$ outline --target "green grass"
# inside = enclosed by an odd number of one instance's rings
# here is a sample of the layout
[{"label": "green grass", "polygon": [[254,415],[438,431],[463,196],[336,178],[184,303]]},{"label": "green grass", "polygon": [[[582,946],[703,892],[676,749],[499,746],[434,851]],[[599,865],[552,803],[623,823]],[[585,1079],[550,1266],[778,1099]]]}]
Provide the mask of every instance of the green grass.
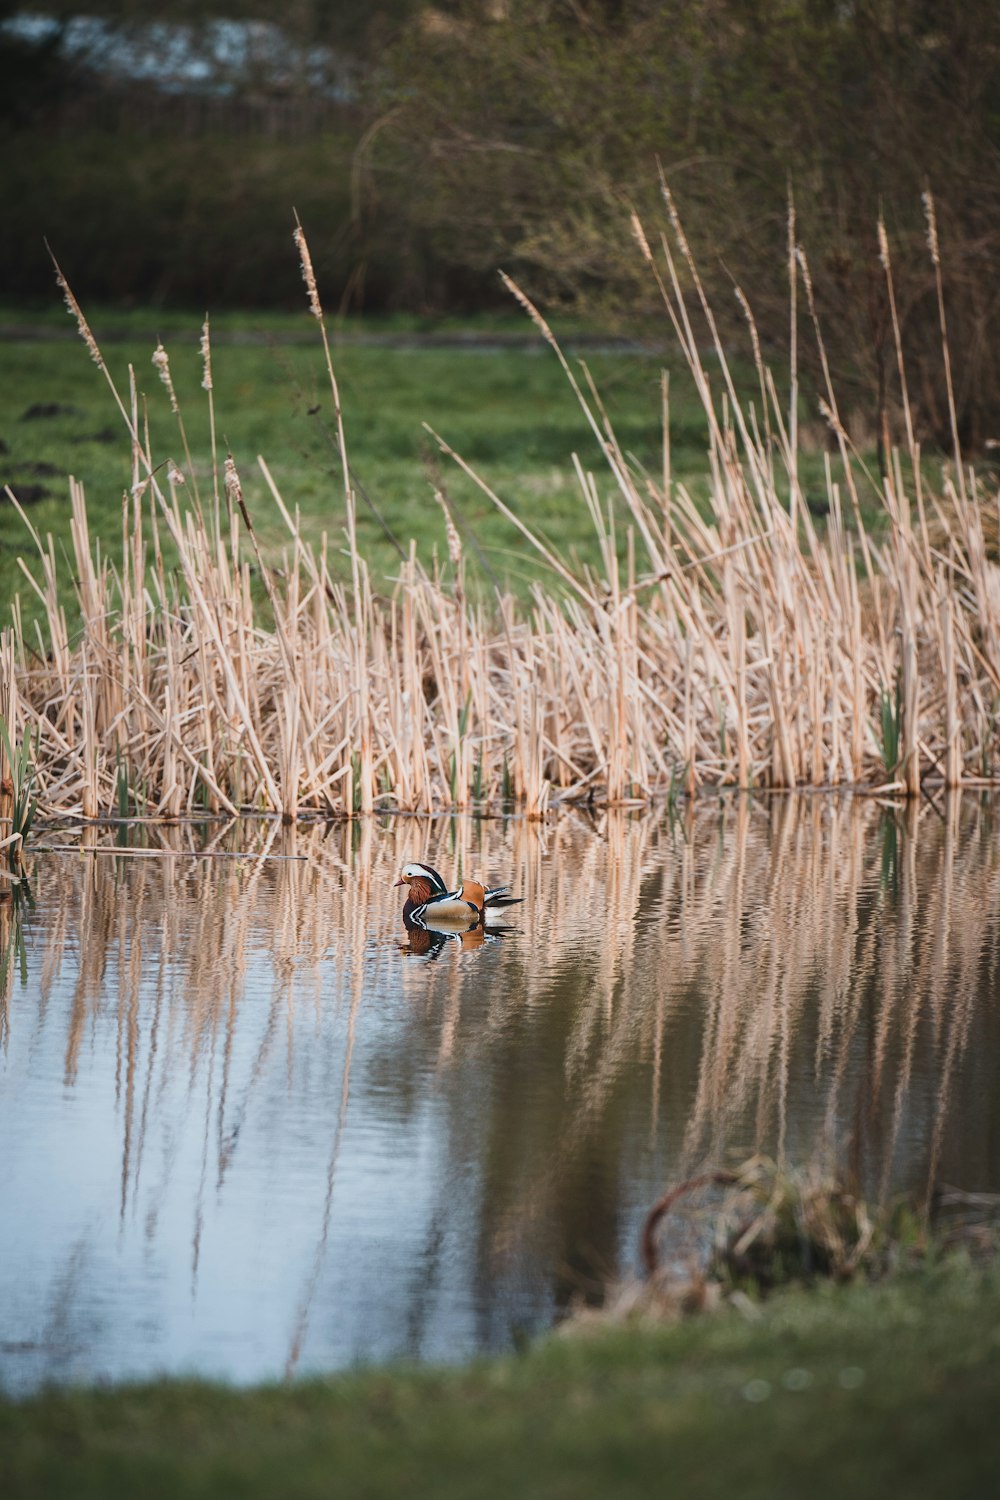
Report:
[{"label": "green grass", "polygon": [[1000,1372],[1000,1279],[953,1267],[872,1287],[781,1294],[766,1305],[759,1323],[732,1313],[647,1331],[614,1328],[592,1336],[547,1339],[523,1355],[452,1371],[380,1370],[242,1392],[195,1382],[164,1382],[144,1387],[47,1393],[19,1404],[0,1404],[0,1485],[7,1500],[102,1497],[317,1497],[476,1496],[478,1500],[616,1500],[662,1494],[693,1500],[872,1497],[970,1497],[992,1493],[1000,1458],[1000,1427],[996,1421]]},{"label": "green grass", "polygon": [[[444,464],[420,423],[427,421],[468,460],[513,508],[568,549],[594,556],[590,524],[571,470],[574,449],[590,467],[601,467],[602,458],[553,356],[539,344],[528,350],[334,346],[352,465],[361,485],[402,547],[414,536],[425,556],[443,543],[442,517],[431,491],[435,463],[462,520],[498,575],[516,582],[539,571],[512,528],[455,468]],[[316,540],[325,527],[339,546],[344,513],[324,364],[316,328],[306,314],[300,318],[272,316],[255,323],[269,341],[263,344],[218,343],[212,359],[220,446],[231,445],[260,533],[273,548],[286,535],[256,467],[256,454],[263,453],[288,504],[301,507],[306,534]],[[32,522],[43,533],[67,536],[69,511],[66,477],[70,472],[85,483],[93,533],[117,549],[123,488],[129,483],[129,439],[104,382],[80,342],[18,342],[0,343],[0,436],[9,451],[0,458],[3,479],[42,486],[49,493],[30,507]],[[625,444],[646,464],[659,465],[659,361],[651,356],[597,354],[590,360]],[[130,338],[127,318],[103,351],[118,385],[125,391],[131,362],[146,393],[155,456],[184,459],[174,417],[150,359],[156,338]],[[207,416],[198,351],[199,323],[163,333],[201,485],[207,484],[211,465]],[[359,503],[359,535],[377,576],[391,574],[399,555],[363,499]],[[0,508],[0,597],[8,596],[17,579],[16,554],[25,547],[24,528],[8,506]],[[680,418],[678,461],[693,475],[705,470],[702,418],[689,394]],[[74,409],[56,417],[24,421],[25,410],[48,402]],[[231,317],[219,322],[230,337],[241,326]]]},{"label": "green grass", "polygon": [[[334,339],[352,465],[359,485],[359,537],[379,585],[388,589],[402,548],[414,537],[425,560],[445,553],[442,514],[432,498],[436,474],[443,481],[468,540],[467,552],[488,594],[492,575],[522,594],[542,570],[533,552],[473,484],[442,458],[421,425],[425,420],[466,459],[512,509],[570,558],[597,561],[592,527],[572,470],[573,452],[598,475],[601,493],[612,496],[614,487],[601,453],[555,359],[517,313],[463,322],[449,319],[419,326],[423,331],[480,333],[481,348],[375,347]],[[220,452],[231,446],[264,548],[274,557],[288,537],[255,464],[263,453],[288,504],[301,510],[305,535],[315,542],[326,529],[335,548],[341,546],[344,511],[326,375],[315,324],[303,314],[221,314],[213,363]],[[130,479],[128,436],[104,381],[78,339],[0,342],[0,480],[45,491],[29,508],[36,529],[54,534],[60,550],[68,544],[69,510],[67,474],[84,481],[93,535],[118,557],[122,494]],[[97,311],[91,317],[96,331],[109,333],[103,351],[120,390],[127,393],[130,362],[146,397],[154,459],[184,459],[174,416],[150,359],[158,334],[167,348],[200,484],[210,489],[211,455],[199,349],[200,318],[171,313]],[[680,359],[657,354],[595,352],[586,355],[623,449],[658,477],[661,465],[660,370],[667,363],[672,377],[672,472],[697,494],[708,492],[705,420]],[[0,601],[24,588],[16,556],[31,556],[30,542],[12,508],[0,502]],[[68,324],[66,313],[0,310],[0,323],[27,322],[43,333]],[[413,320],[395,318],[345,328],[401,336],[418,330]],[[802,460],[806,490],[822,492],[822,454]],[[487,341],[494,332],[525,334],[528,347],[498,348]],[[29,408],[55,403],[60,415],[26,421]],[[743,370],[740,383],[751,393],[754,377]]]}]

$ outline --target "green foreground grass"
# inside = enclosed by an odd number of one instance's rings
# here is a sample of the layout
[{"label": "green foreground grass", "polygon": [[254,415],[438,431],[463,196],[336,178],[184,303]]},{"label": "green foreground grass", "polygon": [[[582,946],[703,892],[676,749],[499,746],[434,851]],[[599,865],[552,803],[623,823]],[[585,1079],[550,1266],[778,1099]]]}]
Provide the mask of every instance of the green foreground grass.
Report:
[{"label": "green foreground grass", "polygon": [[525,1354],[453,1371],[381,1370],[245,1391],[189,1382],[44,1394],[20,1404],[0,1403],[0,1486],[5,1497],[243,1497],[412,1496],[586,1500],[669,1494],[697,1500],[737,1494],[744,1500],[779,1500],[783,1497],[971,1497],[993,1493],[1000,1456],[1000,1276],[951,1266],[871,1287],[783,1293],[766,1304],[759,1322],[733,1312],[645,1330],[617,1327],[544,1340]]},{"label": "green foreground grass", "polygon": [[[416,332],[455,332],[452,321],[416,328],[411,320],[349,328],[333,341],[350,457],[359,490],[358,536],[379,588],[387,588],[412,537],[425,561],[446,553],[442,512],[434,499],[434,486],[443,484],[466,539],[472,584],[491,596],[494,579],[522,594],[545,570],[536,555],[481,491],[441,455],[421,424],[429,423],[510,506],[567,558],[598,561],[593,528],[572,467],[573,453],[598,474],[601,493],[614,497],[606,463],[555,358],[518,313],[461,326],[482,341],[462,348],[363,346],[348,336],[371,331],[404,339]],[[344,503],[325,366],[315,323],[303,314],[225,315],[219,319],[213,363],[219,456],[231,447],[266,555],[276,561],[288,536],[256,465],[262,453],[289,508],[300,508],[303,533],[315,543],[326,530],[333,550],[343,546]],[[53,533],[59,557],[69,546],[68,474],[85,485],[92,535],[113,559],[118,558],[123,492],[131,480],[128,435],[107,386],[78,339],[54,340],[53,309],[31,314],[0,308],[0,323],[43,335],[0,342],[0,481],[34,497],[27,511],[40,534]],[[92,312],[93,327],[110,333],[103,350],[116,383],[126,398],[130,363],[145,396],[154,461],[184,458],[176,420],[150,358],[159,335],[165,343],[202,494],[212,488],[211,449],[196,316],[109,313]],[[672,474],[698,494],[708,491],[707,426],[686,368],[661,352],[594,352],[585,354],[623,449],[658,480],[662,471],[661,368],[670,366]],[[0,601],[25,588],[17,556],[32,557],[31,542],[12,507],[0,503]],[[821,494],[823,454],[806,460],[803,478]],[[525,335],[527,347],[498,347],[491,335]],[[741,379],[752,394],[756,377],[745,369]],[[72,570],[65,568],[65,600]]]}]

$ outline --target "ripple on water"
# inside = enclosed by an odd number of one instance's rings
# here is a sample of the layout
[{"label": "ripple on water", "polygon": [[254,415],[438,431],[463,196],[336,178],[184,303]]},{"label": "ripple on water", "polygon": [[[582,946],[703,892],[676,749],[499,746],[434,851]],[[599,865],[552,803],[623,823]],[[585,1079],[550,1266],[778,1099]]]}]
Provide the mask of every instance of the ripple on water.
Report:
[{"label": "ripple on water", "polygon": [[[0,1274],[0,1383],[19,1391],[42,1382],[197,1371],[243,1381],[396,1356],[449,1359],[505,1346],[635,1267],[638,1225],[666,1183],[739,1150],[849,1159],[869,1193],[926,1189],[936,1179],[975,1189],[1000,1189],[1000,1125],[993,1064],[1000,1042],[1000,851],[993,805],[965,800],[924,821],[847,799],[706,800],[687,818],[566,811],[547,822],[407,819],[325,831],[261,826],[163,829],[152,837],[176,851],[159,859],[35,855],[30,905],[0,904],[0,1069],[0,1198],[6,1210]],[[410,952],[392,879],[412,857],[509,881],[526,897],[499,941],[451,943]],[[191,859],[204,840],[284,859]]]}]

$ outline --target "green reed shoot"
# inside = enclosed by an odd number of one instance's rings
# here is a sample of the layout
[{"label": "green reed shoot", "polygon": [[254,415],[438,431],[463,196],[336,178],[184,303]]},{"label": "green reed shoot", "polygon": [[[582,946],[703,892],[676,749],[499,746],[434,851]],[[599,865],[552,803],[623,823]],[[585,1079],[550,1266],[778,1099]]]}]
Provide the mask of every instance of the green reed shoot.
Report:
[{"label": "green reed shoot", "polygon": [[128,768],[123,760],[119,748],[116,759],[115,797],[117,816],[123,820],[128,819],[129,809],[129,796],[130,792]]},{"label": "green reed shoot", "polygon": [[880,717],[883,763],[887,773],[891,775],[899,764],[900,754],[902,701],[901,703],[901,678],[897,675],[894,695],[884,688],[880,691]]},{"label": "green reed shoot", "polygon": [[23,865],[23,845],[29,834],[37,807],[37,800],[32,793],[36,777],[36,767],[32,749],[32,733],[29,727],[19,745],[13,746],[6,720],[0,714],[0,738],[9,769],[11,800],[11,833],[19,836],[19,841],[7,845],[7,858],[10,869],[16,873]]}]

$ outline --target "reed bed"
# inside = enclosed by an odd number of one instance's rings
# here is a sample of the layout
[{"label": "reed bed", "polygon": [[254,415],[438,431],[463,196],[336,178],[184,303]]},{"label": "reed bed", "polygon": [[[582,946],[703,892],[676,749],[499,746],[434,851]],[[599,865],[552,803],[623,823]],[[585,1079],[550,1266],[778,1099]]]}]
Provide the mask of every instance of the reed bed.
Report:
[{"label": "reed bed", "polygon": [[[573,370],[540,312],[509,284],[562,363],[607,466],[601,479],[575,459],[581,501],[593,520],[602,566],[571,567],[439,437],[441,452],[472,477],[549,569],[526,606],[499,592],[489,606],[470,597],[461,533],[440,494],[449,563],[427,570],[412,547],[388,593],[377,590],[357,544],[354,490],[331,346],[305,237],[295,230],[309,300],[324,352],[342,467],[346,581],[327,541],[310,546],[261,457],[256,460],[288,536],[280,560],[265,559],[231,454],[200,493],[164,349],[153,356],[178,418],[182,461],[150,452],[134,372],[129,392],[117,391],[76,299],[59,278],[92,356],[111,385],[132,450],[133,486],[123,498],[120,547],[90,536],[83,489],[70,481],[73,590],[81,624],[71,632],[60,592],[56,546],[24,520],[38,553],[38,576],[24,570],[44,609],[45,626],[26,633],[17,600],[0,651],[0,709],[15,745],[34,736],[39,810],[94,818],[114,812],[173,818],[197,812],[351,815],[386,808],[424,812],[515,804],[535,818],[554,801],[584,798],[617,804],[706,787],[863,786],[914,797],[931,781],[951,787],[995,778],[1000,672],[1000,570],[988,554],[998,500],[963,462],[958,438],[933,490],[926,484],[901,355],[897,366],[904,449],[890,449],[876,486],[887,515],[877,538],[866,531],[857,494],[865,463],[851,444],[829,377],[821,402],[839,461],[826,463],[827,528],[821,538],[799,483],[798,372],[792,367],[787,410],[765,363],[745,299],[760,386],[754,403],[742,404],[668,188],[669,229],[654,246],[636,219],[635,234],[702,400],[708,429],[709,504],[671,476],[667,394],[662,474],[645,473],[621,450],[586,369]],[[792,311],[802,308],[823,351],[806,256],[790,237]],[[933,201],[927,200],[929,248],[937,276],[945,369],[950,370]],[[215,433],[209,325],[204,325],[205,388]],[[894,307],[889,241],[880,225],[883,266]],[[165,535],[180,559],[177,575],[162,564]]]}]

